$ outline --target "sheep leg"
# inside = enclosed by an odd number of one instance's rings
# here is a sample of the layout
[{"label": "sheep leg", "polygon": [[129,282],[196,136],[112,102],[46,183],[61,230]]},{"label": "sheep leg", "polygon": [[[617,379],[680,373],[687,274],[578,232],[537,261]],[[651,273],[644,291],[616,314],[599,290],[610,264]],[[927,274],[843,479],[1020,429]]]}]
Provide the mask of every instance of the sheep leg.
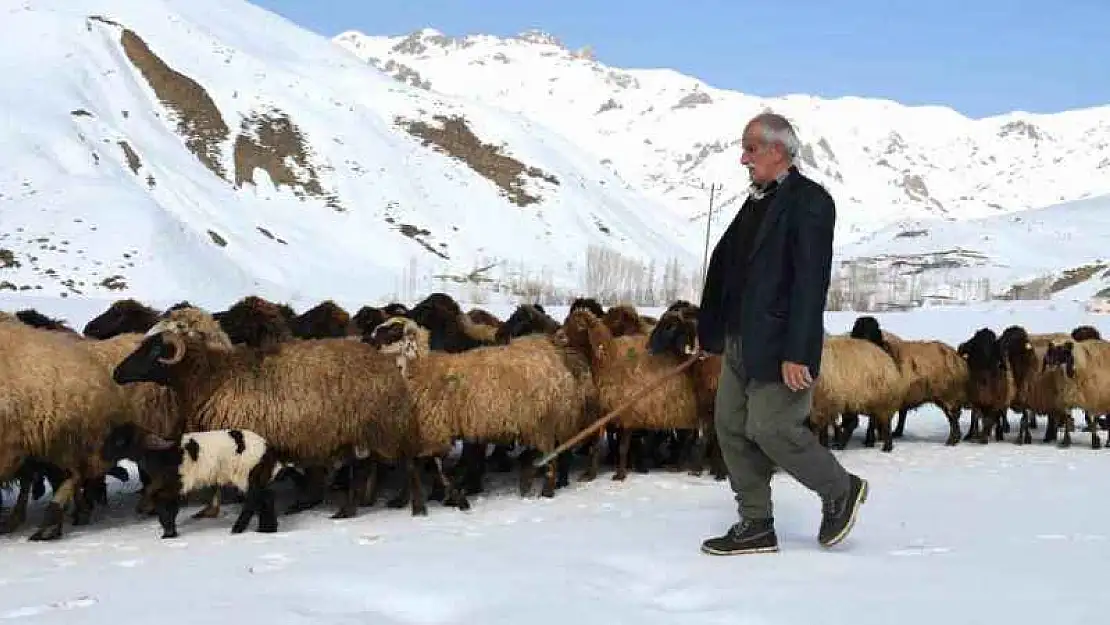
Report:
[{"label": "sheep leg", "polygon": [[630,450],[633,468],[637,473],[647,473],[649,470],[648,461],[650,457],[654,463],[657,441],[651,432],[647,432],[641,430],[631,432],[630,442],[631,446]]},{"label": "sheep leg", "polygon": [[1064,418],[1064,434],[1063,438],[1059,444],[1060,448],[1069,448],[1072,443],[1072,438],[1071,434],[1074,429],[1074,418],[1071,414],[1067,414]]},{"label": "sheep leg", "polygon": [[944,412],[949,424],[950,431],[948,437],[945,442],[945,446],[955,446],[960,442],[961,436],[960,418],[961,410],[959,407],[950,407],[944,408]]},{"label": "sheep leg", "polygon": [[174,538],[178,537],[178,532],[176,526],[176,519],[180,504],[178,493],[172,489],[164,489],[154,496],[154,503],[160,525],[163,531],[161,538],[166,539]]},{"label": "sheep leg", "polygon": [[1091,448],[1095,450],[1100,449],[1102,445],[1099,435],[1099,427],[1096,416],[1089,412],[1085,411],[1085,421],[1090,429],[1091,439]]},{"label": "sheep leg", "polygon": [[366,494],[362,502],[362,506],[372,506],[376,503],[380,488],[380,477],[382,462],[376,459],[371,462],[369,469],[369,473],[367,479],[367,487]]},{"label": "sheep leg", "polygon": [[[192,518],[196,519],[209,518],[218,518],[219,516],[221,501],[221,492],[219,486],[213,489],[212,494],[204,508],[193,514]],[[245,508],[248,502],[244,502]]]},{"label": "sheep leg", "polygon": [[965,441],[971,441],[979,437],[981,409],[973,406],[972,408],[969,420],[969,428],[963,439]]},{"label": "sheep leg", "polygon": [[834,428],[834,436],[833,449],[840,450],[844,450],[851,439],[859,422],[859,415],[855,413],[843,413],[841,417],[839,429]]},{"label": "sheep leg", "polygon": [[297,499],[286,509],[286,514],[293,514],[314,508],[324,502],[324,492],[326,488],[328,473],[328,468],[320,466],[313,466],[305,469],[305,475],[304,480],[300,485]]},{"label": "sheep leg", "polygon": [[876,440],[876,418],[872,415],[868,415],[868,424],[863,443],[864,447],[870,448],[874,447]]},{"label": "sheep leg", "polygon": [[541,491],[541,497],[553,498],[557,486],[557,473],[563,470],[557,467],[560,463],[570,461],[565,452],[558,456],[554,463],[549,463],[546,467],[545,483]]},{"label": "sheep leg", "polygon": [[572,454],[568,451],[558,455],[554,465],[557,470],[557,474],[554,485],[556,489],[564,487],[569,485],[569,475],[572,459]]},{"label": "sheep leg", "polygon": [[331,518],[336,519],[345,519],[357,516],[359,504],[365,496],[370,469],[369,465],[375,462],[369,458],[351,458],[349,463],[350,469],[350,477],[345,501],[341,507]]},{"label": "sheep leg", "polygon": [[1050,413],[1046,415],[1046,427],[1042,443],[1047,443],[1056,441],[1058,434],[1059,421],[1057,417],[1058,415]]},{"label": "sheep leg", "polygon": [[686,453],[688,454],[687,471],[688,475],[695,476],[700,476],[704,473],[706,460],[707,442],[707,436],[700,428],[692,431],[692,436],[689,437],[689,449]]},{"label": "sheep leg", "polygon": [[1027,408],[1023,408],[1020,412],[1018,435],[1015,441],[1017,445],[1031,444],[1032,440],[1030,430],[1030,426],[1033,416],[1032,411]]},{"label": "sheep leg", "polygon": [[603,431],[598,433],[597,437],[591,447],[587,468],[579,475],[578,482],[588,482],[594,480],[599,473],[602,459],[603,448],[603,444],[607,434]]},{"label": "sheep leg", "polygon": [[412,516],[427,516],[428,513],[423,490],[423,485],[421,479],[421,475],[416,466],[416,459],[411,457],[404,458],[404,463],[408,479],[408,487],[411,493]]},{"label": "sheep leg", "polygon": [[511,472],[513,467],[513,462],[509,454],[512,447],[509,445],[495,444],[489,458],[489,463],[492,465],[495,472],[504,473]]},{"label": "sheep leg", "polygon": [[621,428],[620,433],[617,469],[612,478],[614,481],[621,481],[627,479],[627,472],[628,456],[632,442],[632,432],[626,428]]},{"label": "sheep leg", "polygon": [[481,494],[484,490],[483,486],[486,460],[485,454],[486,444],[482,443],[466,441],[463,445],[458,467],[462,470],[467,495]]},{"label": "sheep leg", "polygon": [[438,473],[443,470],[442,465],[442,461],[437,457],[423,459],[418,461],[424,468],[432,474],[433,478],[432,488],[427,498],[430,501],[439,501],[447,503],[448,495],[447,484],[443,482],[439,479]]},{"label": "sheep leg", "polygon": [[65,506],[74,498],[80,479],[75,473],[69,472],[68,476],[55,491],[51,502],[47,505],[42,523],[37,531],[29,537],[29,541],[37,541],[54,540],[61,537],[64,520],[64,514]]},{"label": "sheep leg", "polygon": [[526,497],[530,496],[532,490],[535,473],[535,469],[532,464],[537,454],[534,448],[529,447],[518,456],[521,465],[519,473],[519,490],[521,497]]},{"label": "sheep leg", "polygon": [[877,423],[877,427],[879,434],[883,441],[881,451],[888,453],[893,450],[893,438],[891,428],[891,422],[895,414],[888,414],[880,417],[876,416],[869,419],[871,423]]},{"label": "sheep leg", "polygon": [[898,413],[897,418],[897,423],[891,435],[895,438],[902,438],[904,434],[904,430],[906,418],[908,411],[906,408],[901,408]]},{"label": "sheep leg", "polygon": [[1008,414],[1008,410],[1004,408],[999,410],[995,420],[994,432],[996,441],[1000,441],[1004,440],[1004,435],[1010,431],[1010,428]]},{"label": "sheep leg", "polygon": [[470,505],[465,492],[461,489],[453,488],[443,467],[442,458],[438,456],[431,459],[436,472],[437,485],[445,494],[443,501],[445,505],[453,505],[464,511],[470,509]]}]

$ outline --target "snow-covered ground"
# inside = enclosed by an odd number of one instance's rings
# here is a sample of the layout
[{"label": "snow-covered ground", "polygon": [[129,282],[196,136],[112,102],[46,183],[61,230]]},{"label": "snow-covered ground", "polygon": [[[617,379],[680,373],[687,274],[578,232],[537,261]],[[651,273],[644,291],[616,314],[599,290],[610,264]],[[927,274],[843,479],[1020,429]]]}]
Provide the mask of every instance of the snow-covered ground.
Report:
[{"label": "snow-covered ground", "polygon": [[[229,619],[296,624],[567,623],[874,624],[1101,623],[1106,606],[1093,589],[1110,554],[1110,533],[1100,521],[1110,508],[1100,486],[1110,452],[1089,450],[1082,433],[1070,450],[1040,443],[1019,447],[1010,442],[944,447],[946,424],[933,408],[910,414],[905,436],[889,455],[855,444],[838,455],[849,469],[871,480],[872,494],[849,541],[829,552],[816,545],[819,500],[785,475],[774,478],[780,554],[717,559],[698,552],[699,542],[735,521],[735,505],[725,483],[678,473],[631,474],[625,483],[612,482],[607,473],[591,484],[573,483],[550,500],[519,498],[511,478],[494,474],[490,493],[472,498],[472,509],[464,513],[431,503],[428,518],[411,518],[408,509],[364,508],[357,519],[332,521],[333,506],[280,519],[279,534],[228,534],[237,505],[227,504],[219,520],[188,519],[195,506],[179,514],[180,538],[163,542],[155,520],[133,517],[135,482],[112,490],[108,515],[51,543],[27,543],[28,529],[1,540],[6,568],[0,575],[0,618],[47,623],[221,623]],[[1032,331],[1061,330],[1086,322],[1110,333],[1110,322],[1071,303],[1023,303],[878,315],[885,326],[907,337],[935,337],[955,343],[980,328],[1022,323]],[[0,310],[34,306],[79,327],[107,303],[3,297]],[[855,315],[829,313],[829,332],[846,332]],[[28,523],[37,524],[42,507],[34,506]]]}]

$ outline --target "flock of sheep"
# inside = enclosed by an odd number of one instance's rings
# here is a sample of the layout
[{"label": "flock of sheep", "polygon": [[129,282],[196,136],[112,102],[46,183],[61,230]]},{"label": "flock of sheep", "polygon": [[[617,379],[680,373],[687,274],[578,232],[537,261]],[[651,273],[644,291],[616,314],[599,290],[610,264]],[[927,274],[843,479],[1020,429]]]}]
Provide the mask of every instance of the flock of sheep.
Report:
[{"label": "flock of sheep", "polygon": [[[127,481],[131,475],[117,462],[133,460],[141,483],[136,513],[158,515],[164,539],[175,537],[177,510],[191,492],[204,491],[207,504],[195,517],[217,517],[222,499],[231,498],[243,506],[231,532],[243,532],[256,514],[258,532],[278,530],[273,482],[288,478],[297,493],[286,514],[317,507],[335,490],[340,501],[333,518],[349,518],[373,503],[390,476],[398,475],[388,506],[427,515],[427,498],[466,511],[469,496],[483,491],[486,470],[508,472],[518,463],[520,495],[532,493],[537,456],[550,453],[601,417],[640,395],[646,381],[663,380],[590,439],[560,454],[541,471],[543,497],[568,484],[572,461],[586,456],[578,481],[596,479],[603,464],[615,466],[613,480],[661,466],[726,479],[712,425],[720,356],[701,357],[675,375],[674,370],[696,353],[697,306],[677,300],[656,320],[626,305],[604,309],[593,299],[576,300],[561,323],[534,304],[522,304],[504,321],[479,308],[466,312],[447,294],[434,293],[414,306],[363,307],[353,316],[330,300],[298,315],[290,307],[250,296],[214,314],[184,302],[160,312],[133,300],[117,301],[78,332],[31,309],[0,316],[0,483],[18,483],[18,498],[0,524],[0,532],[14,532],[26,519],[28,500],[53,492],[33,540],[59,539],[68,507],[73,525],[90,524],[96,505],[107,505],[106,477]],[[845,448],[862,414],[869,419],[864,444],[891,452],[909,411],[931,402],[950,420],[949,446],[961,442],[961,412],[968,407],[972,419],[964,440],[1004,439],[1010,409],[1021,415],[1016,443],[1028,443],[1038,415],[1047,416],[1044,441],[1053,441],[1063,426],[1063,446],[1071,443],[1073,408],[1085,410],[1093,447],[1100,447],[1098,416],[1110,413],[1110,386],[1100,383],[1110,364],[1110,347],[1090,325],[1059,334],[1032,335],[1015,325],[998,334],[985,327],[955,348],[937,340],[905,340],[881,329],[875,317],[860,316],[848,334],[827,336],[809,424],[824,445]],[[430,474],[430,493],[424,493],[424,472]]]}]

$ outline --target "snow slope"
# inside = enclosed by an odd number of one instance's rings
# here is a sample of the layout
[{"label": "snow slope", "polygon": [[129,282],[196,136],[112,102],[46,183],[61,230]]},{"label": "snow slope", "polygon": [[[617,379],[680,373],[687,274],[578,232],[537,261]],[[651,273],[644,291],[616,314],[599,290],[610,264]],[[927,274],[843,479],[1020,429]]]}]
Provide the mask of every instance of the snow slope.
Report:
[{"label": "snow slope", "polygon": [[[493,275],[520,266],[563,283],[578,283],[587,246],[597,244],[635,258],[676,259],[693,270],[701,259],[702,232],[622,182],[586,152],[536,120],[481,104],[402,85],[320,37],[241,0],[45,0],[11,3],[0,11],[0,68],[6,79],[0,94],[0,154],[0,288],[51,294],[229,301],[248,293],[293,300],[355,295],[366,302],[393,293],[403,272],[458,274],[494,264]],[[461,117],[450,140],[467,153],[457,159],[421,141],[442,124],[434,116]],[[469,139],[468,131],[485,144],[501,146],[501,156]],[[487,178],[463,159],[487,166]]]},{"label": "snow slope", "polygon": [[723,184],[722,205],[737,207],[746,192],[747,176],[739,166],[739,137],[745,120],[767,107],[793,118],[806,145],[801,166],[830,189],[839,204],[840,239],[847,242],[853,234],[872,231],[903,217],[978,218],[1110,192],[1110,106],[1048,115],[1015,113],[973,121],[946,107],[907,107],[892,101],[852,97],[829,99],[800,95],[770,98],[717,88],[669,69],[631,69],[608,66],[593,59],[589,51],[568,51],[554,36],[532,30],[507,39],[482,34],[453,38],[431,28],[400,36],[371,36],[351,30],[334,37],[338,44],[405,83],[442,93],[464,96],[521,113],[566,134],[623,179],[664,202],[681,216],[705,215],[709,183]]},{"label": "snow slope", "polygon": [[[723,624],[979,625],[983,623],[1050,623],[1086,625],[1105,621],[1105,607],[1090,591],[1110,555],[1110,537],[1101,522],[1110,506],[1093,483],[1104,471],[1107,452],[1089,450],[1081,433],[1070,450],[1039,443],[1019,448],[1011,442],[942,446],[948,427],[934,408],[910,414],[905,435],[889,455],[854,443],[838,455],[847,468],[870,479],[873,491],[849,540],[831,552],[815,543],[819,500],[783,474],[773,478],[780,554],[726,558],[701,555],[697,544],[735,521],[735,506],[725,482],[658,471],[614,483],[605,472],[592,484],[573,483],[550,500],[519,498],[514,477],[497,476],[490,493],[474,497],[467,513],[430,504],[428,517],[411,518],[407,509],[363,508],[358,519],[332,521],[333,506],[281,518],[278,534],[228,534],[238,505],[228,504],[217,520],[191,520],[192,505],[179,512],[179,538],[162,542],[156,521],[133,517],[135,482],[112,488],[107,515],[53,543],[27,543],[31,528],[1,539],[6,569],[0,576],[0,618],[18,623],[136,623],[154,620],[167,625],[221,623],[240,611],[256,623],[329,624],[567,623]],[[931,310],[879,315],[883,325],[904,336],[960,341],[984,324],[999,329],[1016,321],[1039,333],[1090,322],[1107,334],[1110,323],[1067,303],[1018,303],[961,310]],[[96,301],[44,299],[34,302],[46,314],[65,316],[78,327],[97,311]],[[832,313],[827,316],[830,332],[848,331],[853,315]],[[25,300],[9,296],[0,299],[0,309],[13,310]],[[41,519],[42,504],[32,504],[29,525]]]},{"label": "snow slope", "polygon": [[839,260],[881,267],[900,265],[898,272],[904,275],[917,274],[936,283],[950,283],[983,278],[989,279],[996,295],[1013,287],[1041,280],[1056,296],[1086,300],[1110,285],[1110,194],[1004,215],[959,221],[937,219],[907,220],[866,236],[837,250]]}]

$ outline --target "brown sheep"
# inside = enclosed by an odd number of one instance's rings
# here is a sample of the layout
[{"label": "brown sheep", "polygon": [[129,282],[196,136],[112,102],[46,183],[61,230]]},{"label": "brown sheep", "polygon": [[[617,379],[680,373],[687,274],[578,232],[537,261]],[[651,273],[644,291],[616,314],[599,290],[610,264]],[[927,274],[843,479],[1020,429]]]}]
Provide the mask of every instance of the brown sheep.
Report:
[{"label": "brown sheep", "polygon": [[[519,443],[527,448],[520,474],[520,492],[523,497],[530,495],[534,473],[530,459],[537,453],[546,454],[584,428],[588,405],[594,388],[587,363],[581,354],[555,337],[536,335],[517,338],[506,345],[484,347],[453,354],[431,351],[428,331],[409,319],[393,318],[375,330],[374,341],[382,351],[395,357],[399,367],[404,369],[420,424],[421,448],[425,455],[446,456],[457,438],[472,442]],[[552,497],[556,488],[556,467],[549,464],[541,496]],[[456,486],[456,496],[464,497]]]},{"label": "brown sheep", "polygon": [[[591,369],[597,388],[600,412],[607,413],[626,402],[632,393],[638,393],[644,384],[680,365],[682,360],[668,354],[651,354],[647,348],[647,335],[615,337],[608,326],[583,307],[571,313],[563,329],[569,344],[589,356]],[[671,376],[612,421],[621,429],[619,456],[614,480],[626,479],[632,430],[688,430],[703,431],[708,424],[700,412],[694,380],[688,375]]]},{"label": "brown sheep", "polygon": [[[824,339],[821,371],[814,390],[813,405],[810,419],[812,427],[820,434],[828,429],[839,414],[863,414],[876,421],[879,436],[883,439],[882,452],[892,452],[891,421],[900,408],[906,395],[907,383],[892,357],[871,341],[845,336],[829,336]],[[874,440],[864,442],[867,447],[874,446]]]},{"label": "brown sheep", "polygon": [[466,313],[466,314],[469,319],[476,324],[488,326],[496,329],[500,327],[502,323],[500,319],[491,313],[481,308],[473,308]]},{"label": "brown sheep", "polygon": [[1016,444],[1032,443],[1030,430],[1036,428],[1036,414],[1045,414],[1048,419],[1043,442],[1055,441],[1057,437],[1057,424],[1064,422],[1067,410],[1060,405],[1057,389],[1058,383],[1044,365],[1044,359],[1048,348],[1059,336],[1049,335],[1029,335],[1025,329],[1015,325],[1005,329],[999,339],[999,344],[1014,382],[1014,397],[1010,407],[1021,415]]},{"label": "brown sheep", "polygon": [[25,309],[16,312],[15,317],[21,322],[29,326],[41,329],[66,333],[76,335],[80,334],[71,328],[62,320],[49,317],[33,309]]},{"label": "brown sheep", "polygon": [[633,306],[627,305],[617,305],[609,308],[601,319],[609,329],[614,338],[636,335],[646,335],[650,333],[652,325],[644,321]]},{"label": "brown sheep", "polygon": [[73,348],[73,339],[66,334],[40,330],[20,323],[4,322],[0,324],[0,350],[4,355],[0,364],[0,481],[14,476],[26,458],[41,459],[67,472],[55,492],[42,523],[30,540],[49,540],[61,537],[65,506],[72,500],[81,506],[82,497],[75,497],[86,481],[103,476],[108,467],[100,461],[96,446],[112,426],[130,419],[130,409],[120,389],[114,384],[102,364],[86,353]]},{"label": "brown sheep", "polygon": [[585,308],[599,318],[603,318],[605,314],[605,310],[597,300],[593,298],[587,298],[579,297],[574,299],[569,307],[568,314],[580,308]]},{"label": "brown sheep", "polygon": [[116,367],[113,378],[120,384],[152,381],[172,388],[179,401],[179,411],[185,420],[184,428],[191,431],[236,428],[250,429],[269,441],[284,462],[301,466],[309,473],[309,488],[290,509],[291,513],[315,507],[323,500],[326,477],[333,462],[351,461],[354,472],[346,501],[333,518],[353,517],[364,495],[372,463],[365,461],[368,454],[384,461],[402,461],[413,482],[413,514],[427,514],[409,443],[419,435],[407,387],[391,358],[360,342],[341,339],[298,340],[280,344],[270,352],[244,346],[219,345],[205,339],[183,318],[164,320],[154,327],[140,346]]},{"label": "brown sheep", "polygon": [[1061,404],[1067,410],[1064,436],[1060,446],[1070,447],[1074,421],[1070,409],[1077,408],[1084,410],[1091,437],[1091,447],[1096,450],[1102,446],[1095,417],[1110,412],[1110,345],[1110,341],[1090,340],[1076,342],[1069,339],[1060,343],[1053,343],[1047,348],[1044,358],[1045,368],[1053,374],[1058,383],[1057,390]]}]

